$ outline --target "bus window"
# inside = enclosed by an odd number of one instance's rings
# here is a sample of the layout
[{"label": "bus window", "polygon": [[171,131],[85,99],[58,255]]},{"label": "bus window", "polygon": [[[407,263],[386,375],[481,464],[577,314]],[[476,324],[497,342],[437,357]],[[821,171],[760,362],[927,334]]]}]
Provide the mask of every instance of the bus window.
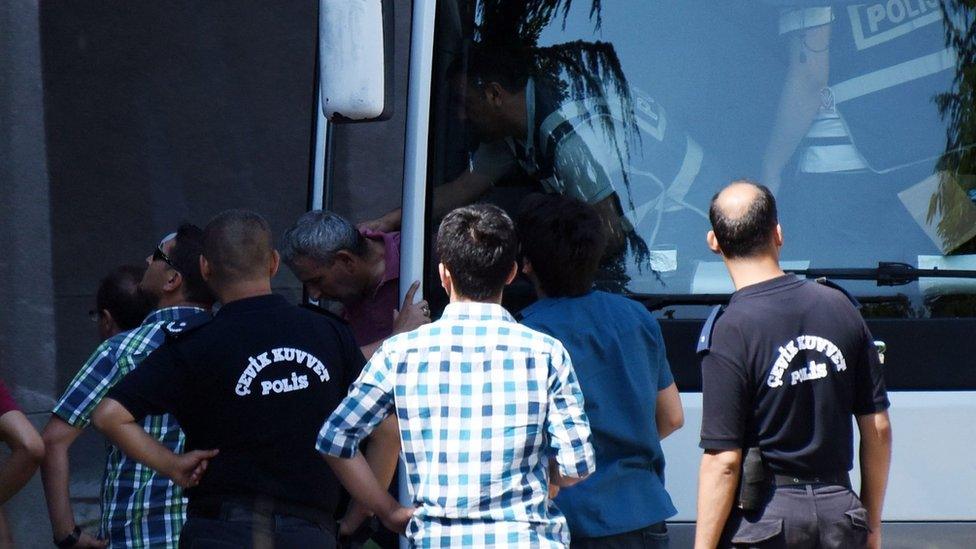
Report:
[{"label": "bus window", "polygon": [[[898,2],[878,3],[762,1],[588,3],[528,2],[439,2],[432,116],[430,179],[434,218],[457,205],[486,199],[515,210],[521,195],[535,191],[566,194],[595,205],[605,219],[612,241],[598,282],[601,288],[637,296],[690,296],[732,293],[732,285],[719,259],[705,247],[709,202],[714,192],[736,177],[755,178],[776,191],[784,233],[783,265],[790,269],[876,268],[880,262],[896,262],[923,269],[976,270],[976,180],[971,149],[973,112],[959,86],[967,86],[965,32],[972,25],[973,11],[957,2]],[[864,315],[881,317],[976,316],[976,278],[923,278],[884,288],[872,280],[843,282],[865,302]]]}]

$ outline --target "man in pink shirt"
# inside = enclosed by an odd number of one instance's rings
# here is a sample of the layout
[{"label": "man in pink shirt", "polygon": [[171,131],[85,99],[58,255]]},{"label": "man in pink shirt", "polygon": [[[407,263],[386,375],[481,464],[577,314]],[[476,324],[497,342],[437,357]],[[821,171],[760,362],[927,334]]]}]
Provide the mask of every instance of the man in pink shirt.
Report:
[{"label": "man in pink shirt", "polygon": [[430,321],[428,303],[424,300],[412,302],[420,282],[414,282],[407,293],[402,307],[398,309],[400,232],[382,233],[367,231],[361,232],[347,220],[331,212],[316,210],[306,213],[284,234],[279,251],[283,260],[303,284],[312,299],[338,301],[343,305],[343,317],[348,321],[367,360],[384,340],[394,334],[410,331]]}]

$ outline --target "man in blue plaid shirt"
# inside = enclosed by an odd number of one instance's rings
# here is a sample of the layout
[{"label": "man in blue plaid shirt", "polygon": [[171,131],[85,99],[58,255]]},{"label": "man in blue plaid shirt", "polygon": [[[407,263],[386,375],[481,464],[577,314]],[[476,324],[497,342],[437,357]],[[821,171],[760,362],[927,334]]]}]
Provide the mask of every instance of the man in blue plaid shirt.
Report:
[{"label": "man in blue plaid shirt", "polygon": [[[445,217],[437,234],[440,279],[451,300],[439,321],[388,339],[371,359],[341,405],[323,426],[316,443],[351,494],[373,510],[390,529],[405,532],[414,547],[565,547],[570,539],[565,519],[548,498],[550,486],[570,486],[594,471],[595,458],[582,397],[568,354],[558,340],[519,325],[500,304],[503,288],[516,276],[517,239],[511,219],[495,206],[479,205],[456,209]],[[357,448],[361,439],[395,409],[399,420],[403,454],[414,508],[401,507],[378,483]]]},{"label": "man in blue plaid shirt", "polygon": [[[166,236],[147,259],[147,269],[139,285],[138,291],[156,303],[155,308],[138,327],[105,340],[94,352],[76,375],[55,407],[43,434],[48,451],[42,466],[43,482],[56,545],[60,547],[81,547],[176,548],[186,513],[186,501],[181,489],[165,477],[131,459],[114,446],[108,446],[102,495],[101,540],[81,530],[76,524],[69,497],[69,470],[68,449],[90,423],[92,413],[111,387],[165,341],[165,326],[178,329],[190,316],[205,313],[215,300],[200,273],[199,258],[202,247],[202,230],[194,225],[182,225],[177,232]],[[146,417],[142,425],[155,438],[175,452],[183,452],[184,437],[172,415]]]}]

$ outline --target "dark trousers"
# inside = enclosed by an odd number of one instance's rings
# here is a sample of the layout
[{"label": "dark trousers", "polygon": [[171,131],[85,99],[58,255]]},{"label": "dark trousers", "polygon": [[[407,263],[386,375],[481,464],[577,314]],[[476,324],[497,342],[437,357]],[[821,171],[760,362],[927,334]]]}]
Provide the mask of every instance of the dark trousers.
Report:
[{"label": "dark trousers", "polygon": [[665,522],[659,522],[644,528],[610,536],[587,538],[571,536],[571,549],[669,549],[669,539]]},{"label": "dark trousers", "polygon": [[725,539],[721,546],[740,548],[778,548],[805,549],[834,548],[853,549],[865,546],[869,532],[867,524],[867,512],[851,488],[839,485],[799,485],[795,486],[781,486],[774,489],[770,499],[763,509],[744,513],[738,510],[734,510],[726,526]]},{"label": "dark trousers", "polygon": [[337,546],[335,533],[324,526],[312,521],[284,514],[263,512],[244,505],[223,504],[216,516],[196,516],[191,512],[181,532],[179,547],[183,549],[229,549],[233,548],[274,549],[333,549]]}]

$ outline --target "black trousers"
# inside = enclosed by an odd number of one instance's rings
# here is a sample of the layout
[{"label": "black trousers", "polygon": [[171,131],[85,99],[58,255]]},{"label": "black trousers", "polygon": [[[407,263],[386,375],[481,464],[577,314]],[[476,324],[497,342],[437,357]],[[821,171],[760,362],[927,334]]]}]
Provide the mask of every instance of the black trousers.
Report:
[{"label": "black trousers", "polygon": [[307,549],[315,548],[336,549],[336,534],[323,525],[310,520],[284,514],[263,512],[250,506],[224,503],[216,515],[196,516],[191,512],[181,532],[179,547],[185,549]]},{"label": "black trousers", "polygon": [[641,529],[610,536],[587,538],[571,536],[571,549],[669,549],[669,538],[665,522],[660,522]]},{"label": "black trousers", "polygon": [[865,546],[868,539],[867,512],[854,492],[849,487],[838,485],[800,485],[776,487],[764,509],[745,513],[735,509],[727,523],[722,547],[747,548],[763,548],[818,549],[822,548],[855,549]]}]

